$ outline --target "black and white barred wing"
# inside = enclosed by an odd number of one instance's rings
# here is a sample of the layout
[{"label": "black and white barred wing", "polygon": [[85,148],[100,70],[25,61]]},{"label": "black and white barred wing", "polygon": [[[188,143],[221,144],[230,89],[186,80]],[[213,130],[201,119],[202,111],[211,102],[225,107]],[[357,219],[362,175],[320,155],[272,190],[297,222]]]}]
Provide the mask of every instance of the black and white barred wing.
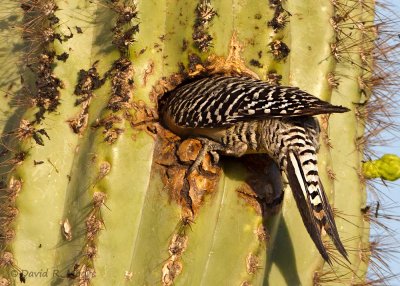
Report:
[{"label": "black and white barred wing", "polygon": [[264,82],[250,78],[218,76],[219,77],[205,78],[180,86],[162,99],[165,106],[169,106],[169,114],[174,120],[177,125],[184,127],[203,128],[231,126],[237,122],[259,120],[270,118],[309,116],[328,113],[339,113],[348,111],[348,109],[340,106],[334,106],[294,87],[276,86],[271,86]]}]

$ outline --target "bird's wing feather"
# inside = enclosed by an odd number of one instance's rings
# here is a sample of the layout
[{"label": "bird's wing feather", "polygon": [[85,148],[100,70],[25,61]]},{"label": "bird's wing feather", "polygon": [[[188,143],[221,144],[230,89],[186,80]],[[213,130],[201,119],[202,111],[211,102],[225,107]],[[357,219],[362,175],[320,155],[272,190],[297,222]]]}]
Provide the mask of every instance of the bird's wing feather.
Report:
[{"label": "bird's wing feather", "polygon": [[184,127],[198,128],[221,127],[230,126],[240,121],[259,120],[270,118],[309,116],[320,114],[345,112],[349,109],[339,106],[334,106],[327,102],[321,100],[295,87],[279,86],[272,86],[262,81],[243,77],[231,77],[221,76],[202,79],[180,86],[169,94],[166,94],[163,100],[167,101],[167,105],[171,108],[168,112],[173,116],[177,125]]}]

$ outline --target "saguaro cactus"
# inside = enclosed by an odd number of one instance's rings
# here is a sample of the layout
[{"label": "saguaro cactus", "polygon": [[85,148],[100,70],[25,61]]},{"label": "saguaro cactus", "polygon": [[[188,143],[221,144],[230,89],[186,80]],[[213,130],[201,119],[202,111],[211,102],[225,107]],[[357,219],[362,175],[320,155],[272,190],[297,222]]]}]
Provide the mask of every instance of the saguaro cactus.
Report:
[{"label": "saguaro cactus", "polygon": [[[389,78],[384,69],[377,68],[384,53],[390,51],[385,37],[377,49],[375,42],[381,23],[375,24],[375,4],[373,0],[276,1],[226,0],[162,0],[112,1],[4,0],[1,6],[0,26],[2,37],[0,52],[1,131],[2,135],[1,156],[0,269],[1,285],[16,285],[25,282],[29,285],[159,285],[368,285],[367,270],[375,244],[370,242],[369,225],[373,212],[367,205],[365,185],[362,173],[366,134],[365,127],[373,109],[369,105],[374,89]],[[200,167],[185,180],[186,171],[201,149],[201,142],[192,139],[183,140],[158,124],[157,99],[187,79],[214,74],[248,76],[261,79],[273,85],[282,84],[296,86],[322,99],[352,109],[344,115],[321,116],[321,147],[318,155],[320,174],[330,200],[336,211],[336,221],[340,235],[349,254],[349,263],[338,255],[328,239],[324,240],[333,260],[333,266],[327,265],[319,254],[302,223],[290,190],[280,179],[279,170],[272,162],[257,155],[249,155],[239,159],[223,158],[218,166],[213,165],[210,155],[206,156]]]}]

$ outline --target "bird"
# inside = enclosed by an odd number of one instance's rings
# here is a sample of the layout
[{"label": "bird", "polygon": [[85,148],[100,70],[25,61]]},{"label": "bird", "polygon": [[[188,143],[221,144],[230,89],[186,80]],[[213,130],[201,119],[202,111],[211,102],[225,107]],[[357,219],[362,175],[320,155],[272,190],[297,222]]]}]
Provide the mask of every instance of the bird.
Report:
[{"label": "bird", "polygon": [[196,159],[189,169],[189,174],[199,165],[208,151],[218,160],[219,154],[238,157],[250,153],[262,153],[272,158],[286,176],[298,209],[306,229],[319,252],[326,262],[332,265],[331,259],[321,237],[323,230],[329,235],[339,253],[348,261],[348,255],[339,236],[331,207],[318,174],[317,157],[320,129],[318,121],[314,116],[320,114],[343,113],[349,111],[347,107],[333,105],[301,90],[297,87],[273,85],[251,77],[239,76],[214,75],[190,80],[179,85],[174,89],[163,94],[158,102],[159,118],[163,126],[182,138],[195,138],[200,140],[203,146]]}]

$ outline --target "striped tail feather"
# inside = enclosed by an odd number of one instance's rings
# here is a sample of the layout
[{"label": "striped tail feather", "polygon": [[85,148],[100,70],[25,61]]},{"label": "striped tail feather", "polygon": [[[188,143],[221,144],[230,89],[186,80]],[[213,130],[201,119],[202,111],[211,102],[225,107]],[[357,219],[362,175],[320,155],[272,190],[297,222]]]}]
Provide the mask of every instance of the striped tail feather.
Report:
[{"label": "striped tail feather", "polygon": [[331,260],[321,238],[321,231],[323,227],[332,240],[335,246],[344,258],[348,261],[348,255],[340,239],[334,219],[332,210],[327,199],[321,182],[319,178],[316,187],[316,191],[311,191],[310,187],[316,185],[311,182],[309,183],[306,178],[300,158],[297,152],[293,150],[289,150],[287,156],[287,177],[304,224],[309,234],[321,255],[326,262],[332,265]]}]

